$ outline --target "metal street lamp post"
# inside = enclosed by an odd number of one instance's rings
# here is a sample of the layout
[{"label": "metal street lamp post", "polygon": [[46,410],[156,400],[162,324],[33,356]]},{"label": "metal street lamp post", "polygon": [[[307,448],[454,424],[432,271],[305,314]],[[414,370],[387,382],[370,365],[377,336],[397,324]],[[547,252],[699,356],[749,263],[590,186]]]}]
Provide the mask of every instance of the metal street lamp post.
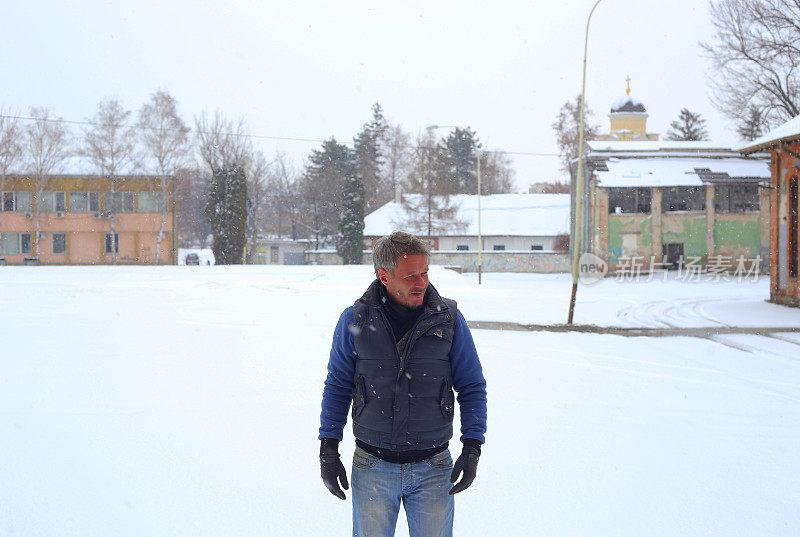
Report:
[{"label": "metal street lamp post", "polygon": [[447,125],[431,125],[425,128],[429,131],[446,128],[451,129],[453,128],[462,130],[469,133],[473,143],[476,152],[477,172],[477,205],[478,209],[477,214],[478,234],[477,232],[478,248],[477,264],[478,274],[478,284],[482,284],[482,247],[481,224],[481,183],[480,160],[480,155],[478,145],[473,133],[469,129],[465,129],[459,126]]},{"label": "metal street lamp post", "polygon": [[574,192],[574,218],[572,238],[572,278],[573,282],[567,323],[572,325],[578,280],[578,268],[580,244],[580,237],[582,232],[583,222],[583,157],[585,101],[586,71],[588,45],[589,25],[594,11],[601,0],[597,0],[589,14],[586,25],[582,83],[580,116],[578,164]]}]

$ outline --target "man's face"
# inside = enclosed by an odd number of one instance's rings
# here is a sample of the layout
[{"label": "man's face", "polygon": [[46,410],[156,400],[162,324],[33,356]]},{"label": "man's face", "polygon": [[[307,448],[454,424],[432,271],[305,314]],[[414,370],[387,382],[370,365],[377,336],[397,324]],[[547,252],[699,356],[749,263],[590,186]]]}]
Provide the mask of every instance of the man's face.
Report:
[{"label": "man's face", "polygon": [[384,269],[379,269],[378,278],[385,286],[389,297],[401,305],[411,308],[417,308],[422,306],[425,292],[429,283],[427,257],[423,255],[410,255],[402,257],[397,260],[395,270],[391,273]]}]

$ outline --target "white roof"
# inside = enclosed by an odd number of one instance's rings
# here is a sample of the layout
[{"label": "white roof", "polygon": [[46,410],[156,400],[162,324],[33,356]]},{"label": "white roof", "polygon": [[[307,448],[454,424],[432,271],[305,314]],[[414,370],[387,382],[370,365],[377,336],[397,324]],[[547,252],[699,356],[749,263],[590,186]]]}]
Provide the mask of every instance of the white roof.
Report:
[{"label": "white roof", "polygon": [[601,140],[587,141],[587,144],[593,152],[619,151],[624,152],[643,152],[666,151],[705,151],[714,150],[726,152],[733,152],[733,148],[708,141],[624,141]]},{"label": "white roof", "polygon": [[703,182],[695,169],[709,169],[711,174],[727,174],[731,179],[740,178],[753,178],[768,179],[770,175],[769,161],[739,158],[723,159],[707,159],[669,158],[662,157],[658,158],[649,158],[609,159],[606,163],[608,171],[595,171],[601,187],[637,187],[702,186]]},{"label": "white roof", "polygon": [[749,153],[785,139],[796,138],[800,138],[800,116],[797,116],[763,136],[747,143],[748,144],[737,151]]},{"label": "white roof", "polygon": [[[481,196],[481,234],[485,236],[495,235],[528,236],[552,236],[569,233],[570,225],[570,194],[497,194]],[[402,205],[391,201],[365,217],[364,236],[385,236],[395,231],[409,229],[409,215]],[[441,234],[443,236],[477,236],[477,210],[478,200],[476,195],[456,195],[450,197],[451,204],[458,207],[455,220],[464,223],[459,229]],[[404,198],[412,198],[420,195],[408,194]]]}]

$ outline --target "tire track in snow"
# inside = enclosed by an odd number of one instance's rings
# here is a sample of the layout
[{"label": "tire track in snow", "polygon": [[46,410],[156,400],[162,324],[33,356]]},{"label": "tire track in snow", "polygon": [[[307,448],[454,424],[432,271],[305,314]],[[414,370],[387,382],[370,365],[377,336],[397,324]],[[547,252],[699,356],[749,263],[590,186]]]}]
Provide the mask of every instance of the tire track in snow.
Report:
[{"label": "tire track in snow", "polygon": [[727,298],[699,298],[651,301],[623,308],[617,312],[617,318],[631,326],[654,328],[677,328],[715,326],[731,326],[725,323],[715,319],[707,313],[705,307],[712,303],[732,300]]}]

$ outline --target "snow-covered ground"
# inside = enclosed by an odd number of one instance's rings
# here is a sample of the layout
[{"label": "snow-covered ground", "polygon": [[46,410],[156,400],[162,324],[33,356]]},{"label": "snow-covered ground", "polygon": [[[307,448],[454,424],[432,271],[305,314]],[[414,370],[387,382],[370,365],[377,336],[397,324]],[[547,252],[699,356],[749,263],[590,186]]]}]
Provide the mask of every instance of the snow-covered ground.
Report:
[{"label": "snow-covered ground", "polygon": [[[332,330],[340,312],[361,294],[372,278],[370,267],[4,267],[0,272],[0,529],[0,536],[151,536],[350,535],[350,505],[331,496],[319,480],[317,430],[320,399]],[[689,338],[637,338],[595,334],[474,330],[489,389],[489,431],[475,484],[456,498],[456,535],[639,536],[797,536],[800,527],[800,333],[726,335],[724,340]],[[752,283],[616,282],[609,280],[579,288],[575,322],[610,326],[800,326],[800,310],[767,304],[768,281]],[[568,275],[485,274],[480,288],[475,277],[433,267],[430,278],[442,294],[456,299],[468,320],[564,323],[571,285]],[[349,427],[342,447],[345,460],[353,451]],[[397,535],[407,535],[401,512]]]}]

